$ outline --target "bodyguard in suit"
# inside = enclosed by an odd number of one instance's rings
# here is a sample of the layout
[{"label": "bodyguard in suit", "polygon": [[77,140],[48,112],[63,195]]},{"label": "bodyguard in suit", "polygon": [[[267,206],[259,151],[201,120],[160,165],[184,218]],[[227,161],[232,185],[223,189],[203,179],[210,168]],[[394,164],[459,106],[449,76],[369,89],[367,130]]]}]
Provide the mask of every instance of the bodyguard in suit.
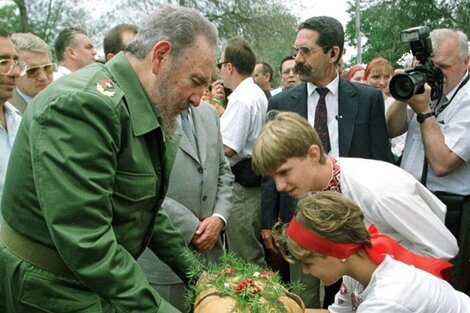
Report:
[{"label": "bodyguard in suit", "polygon": [[[186,242],[203,256],[209,262],[216,262],[222,256],[223,252],[221,233],[229,217],[232,206],[232,185],[234,178],[224,154],[218,115],[215,109],[209,104],[202,102],[198,108],[191,108],[189,116],[183,116],[186,112],[182,113],[178,130],[181,134],[180,144],[171,175],[167,196],[163,204],[163,208],[170,217],[174,226],[180,230]],[[147,249],[139,261],[151,284],[163,298],[182,311],[185,289],[184,284],[172,270]]]},{"label": "bodyguard in suit", "polygon": [[[376,159],[392,162],[392,157],[385,123],[383,98],[380,92],[366,85],[354,84],[340,78],[337,71],[337,66],[343,53],[344,41],[344,34],[342,25],[334,18],[322,16],[310,18],[299,25],[294,45],[295,67],[303,83],[293,88],[276,95],[271,98],[268,105],[268,111],[275,110],[296,112],[306,118],[314,126],[318,133],[322,133],[322,143],[330,156],[344,156]],[[270,230],[279,216],[283,221],[288,222],[291,218],[295,209],[295,200],[284,193],[278,193],[272,179],[264,178],[262,185],[262,237],[268,249],[275,250]],[[319,307],[319,300],[311,288],[308,287],[302,296],[307,307]],[[300,268],[291,269],[291,279],[303,276]],[[312,281],[306,285],[318,284]]]}]

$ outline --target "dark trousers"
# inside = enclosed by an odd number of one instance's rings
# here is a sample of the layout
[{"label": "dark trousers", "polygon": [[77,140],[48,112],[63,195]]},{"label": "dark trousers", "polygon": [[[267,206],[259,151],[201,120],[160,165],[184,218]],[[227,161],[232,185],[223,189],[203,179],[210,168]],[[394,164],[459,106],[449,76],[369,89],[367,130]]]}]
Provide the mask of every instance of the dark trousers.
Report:
[{"label": "dark trousers", "polygon": [[447,207],[447,211],[445,223],[447,227],[457,239],[459,248],[459,252],[456,257],[451,260],[454,265],[452,272],[452,284],[454,288],[469,295],[470,295],[470,196],[460,196],[447,193],[441,193],[437,192],[436,195]]}]

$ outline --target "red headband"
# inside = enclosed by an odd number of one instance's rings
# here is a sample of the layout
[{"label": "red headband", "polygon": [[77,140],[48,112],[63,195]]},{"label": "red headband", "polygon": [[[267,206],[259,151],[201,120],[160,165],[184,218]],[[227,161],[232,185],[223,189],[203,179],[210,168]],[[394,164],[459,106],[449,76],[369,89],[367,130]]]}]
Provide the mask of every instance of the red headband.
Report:
[{"label": "red headband", "polygon": [[315,233],[306,228],[298,222],[296,218],[294,217],[289,224],[287,231],[287,236],[303,248],[308,250],[318,252],[318,253],[338,258],[346,258],[350,256],[356,252],[363,245],[355,243],[339,243],[333,242],[321,237]]},{"label": "red headband", "polygon": [[355,243],[341,243],[333,242],[324,238],[309,230],[299,223],[295,216],[288,225],[287,232],[287,236],[301,247],[305,249],[341,259],[349,257],[361,248],[363,248],[370,258],[375,264],[379,264],[384,260],[386,255],[389,255],[395,259],[407,264],[412,265],[420,269],[428,272],[440,278],[444,278],[450,281],[449,270],[453,265],[445,260],[436,259],[431,257],[419,256],[407,250],[392,238],[384,234],[379,234],[374,224],[371,224],[368,230],[371,236],[372,248]]}]

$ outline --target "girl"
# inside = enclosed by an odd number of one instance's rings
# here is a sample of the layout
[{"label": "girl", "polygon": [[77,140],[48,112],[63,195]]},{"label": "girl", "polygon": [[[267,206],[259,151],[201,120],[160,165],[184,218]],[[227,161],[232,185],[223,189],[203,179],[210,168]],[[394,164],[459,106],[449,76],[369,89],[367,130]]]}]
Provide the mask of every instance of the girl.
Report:
[{"label": "girl", "polygon": [[303,271],[321,279],[327,287],[343,276],[343,283],[335,298],[335,302],[327,310],[315,310],[312,312],[420,312],[424,313],[433,312],[459,313],[470,312],[470,297],[453,289],[451,285],[442,279],[442,273],[452,265],[446,261],[416,255],[403,248],[393,239],[383,234],[379,234],[373,225],[367,230],[363,222],[363,216],[359,207],[337,192],[321,192],[314,194],[310,194],[299,201],[296,214],[287,227],[277,224],[273,231],[278,241],[281,252],[288,262],[293,262],[295,258],[303,263]]}]

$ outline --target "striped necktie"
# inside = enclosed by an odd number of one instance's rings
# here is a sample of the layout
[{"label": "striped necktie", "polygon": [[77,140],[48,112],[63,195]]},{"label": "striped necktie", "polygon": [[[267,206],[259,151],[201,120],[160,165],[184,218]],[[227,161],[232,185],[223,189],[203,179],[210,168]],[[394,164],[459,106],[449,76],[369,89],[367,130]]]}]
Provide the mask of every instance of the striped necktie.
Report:
[{"label": "striped necktie", "polygon": [[320,96],[316,107],[314,123],[314,127],[317,132],[319,136],[324,149],[325,153],[329,153],[331,149],[328,127],[327,123],[328,123],[326,103],[326,96],[330,90],[327,88],[316,88],[316,90]]}]

